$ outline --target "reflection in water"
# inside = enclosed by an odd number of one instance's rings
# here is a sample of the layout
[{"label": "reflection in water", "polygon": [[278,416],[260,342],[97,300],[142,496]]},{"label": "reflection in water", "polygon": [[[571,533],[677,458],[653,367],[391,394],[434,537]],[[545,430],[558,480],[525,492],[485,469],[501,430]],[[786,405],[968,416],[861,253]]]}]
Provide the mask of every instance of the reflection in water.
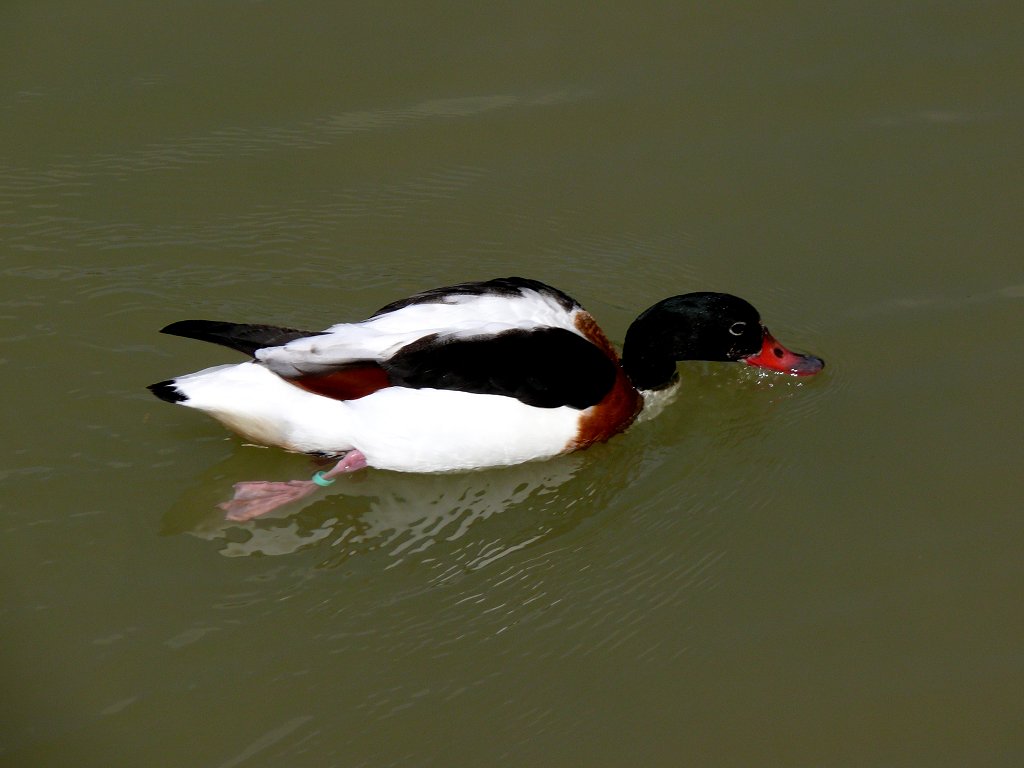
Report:
[{"label": "reflection in water", "polygon": [[405,474],[372,470],[345,478],[328,489],[248,523],[227,521],[209,494],[231,495],[223,478],[236,478],[253,470],[250,454],[241,452],[213,469],[164,516],[164,533],[183,532],[222,544],[220,553],[228,557],[289,554],[325,541],[333,551],[321,567],[336,566],[352,555],[374,551],[385,553],[393,566],[409,556],[420,555],[441,542],[459,542],[461,568],[475,569],[525,547],[551,533],[554,520],[520,515],[502,525],[497,538],[469,540],[465,538],[473,525],[512,508],[566,510],[580,494],[555,494],[559,488],[573,478],[585,458],[576,454],[544,462],[478,472],[434,475]]}]

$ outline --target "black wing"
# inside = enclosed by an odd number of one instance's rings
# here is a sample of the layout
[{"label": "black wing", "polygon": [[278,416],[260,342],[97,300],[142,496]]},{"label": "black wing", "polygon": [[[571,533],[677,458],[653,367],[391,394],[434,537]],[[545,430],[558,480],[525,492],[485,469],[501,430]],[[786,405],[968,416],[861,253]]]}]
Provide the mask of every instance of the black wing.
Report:
[{"label": "black wing", "polygon": [[581,336],[564,329],[541,328],[533,330],[509,330],[496,335],[456,339],[428,336],[400,349],[393,357],[380,363],[394,385],[415,388],[434,388],[513,397],[531,406],[550,408],[565,406],[582,409],[596,404],[610,391],[616,380],[617,366],[603,352]]}]

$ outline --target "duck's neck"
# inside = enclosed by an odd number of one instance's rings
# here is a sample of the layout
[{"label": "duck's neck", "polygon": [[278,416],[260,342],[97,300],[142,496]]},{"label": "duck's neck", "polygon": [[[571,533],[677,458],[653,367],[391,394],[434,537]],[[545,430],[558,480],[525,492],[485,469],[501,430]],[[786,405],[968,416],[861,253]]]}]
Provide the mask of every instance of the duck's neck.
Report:
[{"label": "duck's neck", "polygon": [[684,359],[677,356],[675,334],[666,333],[666,325],[659,305],[655,305],[642,314],[632,323],[627,332],[622,351],[622,367],[636,389],[642,391],[660,390],[671,385],[678,379],[677,360]]},{"label": "duck's neck", "polygon": [[635,388],[640,391],[650,391],[659,390],[669,386],[678,380],[676,360],[671,356],[660,353],[656,348],[643,348],[638,345],[628,345],[629,336],[623,348],[622,361],[623,369]]}]

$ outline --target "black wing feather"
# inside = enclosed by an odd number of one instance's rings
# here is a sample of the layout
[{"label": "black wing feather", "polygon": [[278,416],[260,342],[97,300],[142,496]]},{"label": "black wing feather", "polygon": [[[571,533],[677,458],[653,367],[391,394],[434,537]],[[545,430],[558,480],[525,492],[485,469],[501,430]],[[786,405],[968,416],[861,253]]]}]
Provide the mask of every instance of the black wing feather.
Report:
[{"label": "black wing feather", "polygon": [[550,408],[565,406],[581,409],[597,404],[611,389],[615,382],[617,367],[603,352],[581,336],[564,329],[541,328],[533,330],[509,330],[496,335],[465,338],[444,339],[436,335],[428,336],[404,347],[388,360],[381,363],[394,385],[415,388],[434,388],[513,397],[531,406]]}]

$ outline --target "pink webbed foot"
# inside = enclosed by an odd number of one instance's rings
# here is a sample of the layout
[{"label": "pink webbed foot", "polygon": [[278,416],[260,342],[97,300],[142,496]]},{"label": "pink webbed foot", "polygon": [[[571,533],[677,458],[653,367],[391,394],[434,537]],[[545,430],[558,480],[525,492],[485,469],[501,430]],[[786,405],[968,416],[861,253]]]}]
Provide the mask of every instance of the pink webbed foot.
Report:
[{"label": "pink webbed foot", "polygon": [[319,487],[332,484],[337,475],[354,472],[367,467],[366,457],[359,451],[354,450],[349,452],[329,471],[316,473],[313,480],[306,481],[296,480],[284,482],[253,481],[236,483],[234,487],[235,491],[232,499],[219,505],[226,513],[226,519],[233,521],[246,521],[268,513],[282,506],[299,500],[311,494]]},{"label": "pink webbed foot", "polygon": [[317,485],[311,481],[294,480],[285,482],[273,482],[263,481],[241,482],[234,485],[235,493],[231,500],[217,505],[226,513],[226,519],[233,521],[246,521],[265,514],[284,505],[306,497],[317,489]]}]

